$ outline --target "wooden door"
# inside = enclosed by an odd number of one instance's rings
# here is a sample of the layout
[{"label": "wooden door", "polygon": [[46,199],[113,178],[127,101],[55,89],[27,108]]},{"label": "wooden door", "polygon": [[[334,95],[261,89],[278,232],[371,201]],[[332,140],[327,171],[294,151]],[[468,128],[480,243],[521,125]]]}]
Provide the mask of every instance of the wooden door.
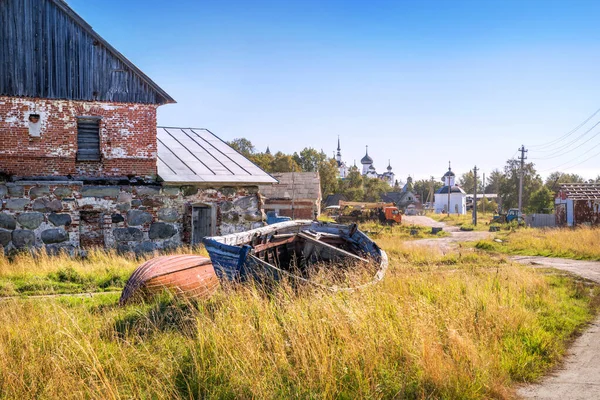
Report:
[{"label": "wooden door", "polygon": [[201,206],[197,207],[193,207],[192,218],[192,245],[200,244],[205,236],[211,236],[212,228],[212,208],[205,206]]}]

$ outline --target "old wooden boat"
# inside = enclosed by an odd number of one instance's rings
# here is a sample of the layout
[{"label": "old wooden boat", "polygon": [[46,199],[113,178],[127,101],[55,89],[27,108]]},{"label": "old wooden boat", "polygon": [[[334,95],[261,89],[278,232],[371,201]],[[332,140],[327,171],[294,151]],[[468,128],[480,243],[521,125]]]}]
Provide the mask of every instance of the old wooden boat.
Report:
[{"label": "old wooden boat", "polygon": [[[261,279],[265,276],[277,280],[286,277],[315,284],[333,290],[351,290],[373,284],[384,278],[388,265],[388,259],[386,253],[354,224],[350,225],[333,224],[307,220],[299,220],[278,223],[245,232],[204,238],[203,242],[209,254],[216,273],[219,278],[234,281],[243,281],[250,278]],[[370,265],[372,273],[368,281],[349,287],[329,286],[311,281],[310,274],[311,267],[317,264],[326,268],[347,268],[357,264]]]},{"label": "old wooden boat", "polygon": [[122,292],[119,303],[123,305],[134,299],[147,297],[161,292],[165,290],[169,291],[176,295],[190,299],[210,297],[218,288],[219,282],[209,258],[195,255],[174,255],[170,256],[160,256],[152,259],[139,266],[128,280]]}]

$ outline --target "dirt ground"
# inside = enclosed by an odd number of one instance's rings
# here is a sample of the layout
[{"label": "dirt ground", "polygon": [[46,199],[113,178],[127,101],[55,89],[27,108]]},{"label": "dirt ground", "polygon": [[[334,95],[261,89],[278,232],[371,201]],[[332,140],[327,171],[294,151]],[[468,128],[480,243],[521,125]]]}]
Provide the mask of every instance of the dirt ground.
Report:
[{"label": "dirt ground", "polygon": [[403,216],[403,220],[402,223],[408,225],[417,225],[431,227],[442,227],[444,231],[450,233],[450,236],[435,238],[418,240],[407,243],[407,245],[424,246],[429,246],[437,248],[444,252],[448,252],[460,247],[460,243],[463,242],[477,241],[490,237],[490,232],[474,231],[461,231],[457,226],[446,226],[443,222],[439,222],[425,216]]},{"label": "dirt ground", "polygon": [[[518,389],[518,395],[523,398],[534,399],[546,399],[575,400],[600,399],[600,317],[598,317],[571,346],[562,365],[538,383],[525,385]],[[402,223],[436,227],[442,227],[452,235],[448,237],[412,241],[410,245],[435,247],[444,252],[459,248],[461,242],[481,240],[490,236],[489,232],[462,232],[455,227],[448,227],[444,224],[423,216],[404,216]],[[525,256],[511,256],[511,260],[537,268],[555,268],[600,283],[600,262],[582,261],[556,258]]]}]

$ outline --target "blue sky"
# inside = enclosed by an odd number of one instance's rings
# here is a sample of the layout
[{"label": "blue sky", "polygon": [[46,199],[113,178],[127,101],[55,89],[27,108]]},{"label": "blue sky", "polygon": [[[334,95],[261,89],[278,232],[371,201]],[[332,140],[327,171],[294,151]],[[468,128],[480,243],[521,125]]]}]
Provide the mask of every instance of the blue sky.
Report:
[{"label": "blue sky", "polygon": [[[600,1],[425,1],[245,1],[69,0],[69,4],[99,33],[179,102],[159,108],[159,125],[207,127],[225,140],[248,137],[258,148],[292,152],[310,146],[332,154],[340,135],[344,160],[350,164],[363,157],[366,144],[380,173],[390,160],[396,174],[404,180],[409,174],[417,178],[441,177],[450,159],[458,175],[477,165],[483,173],[502,167],[521,145],[539,145],[564,135],[600,107],[599,47],[600,31],[597,27]],[[585,132],[585,126],[570,137],[542,150],[528,152],[543,175],[557,169],[593,177],[600,175],[600,155],[570,169],[564,169],[600,152],[600,136],[561,156],[593,135],[596,129],[565,148],[569,140]],[[600,120],[599,114],[590,123]]]}]

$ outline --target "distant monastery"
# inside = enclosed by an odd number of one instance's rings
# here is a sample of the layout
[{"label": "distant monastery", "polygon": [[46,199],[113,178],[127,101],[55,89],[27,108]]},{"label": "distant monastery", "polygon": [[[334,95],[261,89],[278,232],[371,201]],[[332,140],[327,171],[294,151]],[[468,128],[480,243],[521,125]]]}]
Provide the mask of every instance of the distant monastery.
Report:
[{"label": "distant monastery", "polygon": [[[366,146],[366,151],[365,156],[361,159],[362,169],[362,175],[372,178],[376,178],[387,182],[390,186],[394,186],[395,182],[395,174],[393,173],[390,161],[388,160],[387,172],[380,174],[378,174],[373,164],[373,159],[368,154],[368,146]],[[338,164],[339,178],[343,179],[346,178],[349,172],[349,168],[346,163],[342,161],[340,140],[338,136],[338,142],[336,156],[335,158]]]}]

